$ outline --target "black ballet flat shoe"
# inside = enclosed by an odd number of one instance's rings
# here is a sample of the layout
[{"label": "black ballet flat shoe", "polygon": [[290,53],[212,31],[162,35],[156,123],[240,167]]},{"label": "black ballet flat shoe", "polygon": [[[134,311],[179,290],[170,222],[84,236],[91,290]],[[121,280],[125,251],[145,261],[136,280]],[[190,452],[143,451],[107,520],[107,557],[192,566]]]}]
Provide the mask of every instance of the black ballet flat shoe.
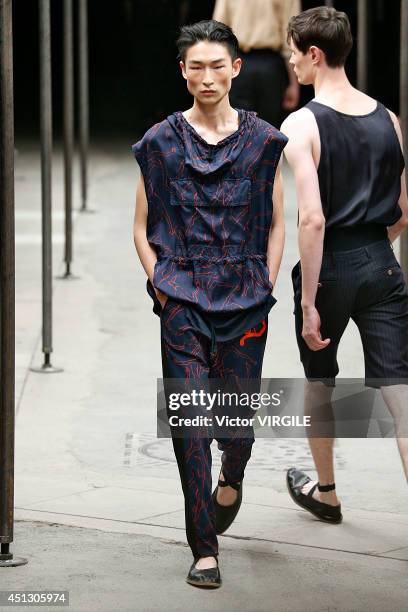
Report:
[{"label": "black ballet flat shoe", "polygon": [[204,588],[218,588],[221,586],[222,582],[218,565],[218,560],[217,562],[217,566],[213,568],[203,569],[197,569],[194,562],[190,569],[187,577],[186,582],[194,586]]},{"label": "black ballet flat shoe", "polygon": [[335,484],[321,486],[318,482],[311,488],[307,495],[301,492],[302,487],[312,480],[303,472],[294,468],[287,470],[287,486],[290,496],[297,505],[311,513],[317,518],[328,523],[341,523],[343,517],[341,511],[341,504],[334,506],[316,500],[312,497],[316,487],[322,492],[326,492],[335,489]]},{"label": "black ballet flat shoe", "polygon": [[[242,483],[232,483],[226,480],[224,481],[219,480],[218,485],[213,492],[212,497],[215,510],[215,529],[217,534],[219,535],[223,533],[228,529],[235,519],[239,511],[242,501]],[[225,487],[229,486],[237,491],[237,500],[232,504],[227,506],[221,505],[217,502],[217,495],[218,487]]]}]

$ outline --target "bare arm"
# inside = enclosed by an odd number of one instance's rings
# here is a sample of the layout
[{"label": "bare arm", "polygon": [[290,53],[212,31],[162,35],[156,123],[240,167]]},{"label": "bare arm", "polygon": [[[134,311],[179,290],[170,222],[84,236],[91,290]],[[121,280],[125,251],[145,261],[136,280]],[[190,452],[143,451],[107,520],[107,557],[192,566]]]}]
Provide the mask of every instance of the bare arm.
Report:
[{"label": "bare arm", "polygon": [[[142,265],[153,286],[154,267],[157,260],[157,255],[155,251],[148,242],[146,233],[147,227],[147,222],[148,206],[144,182],[142,174],[140,174],[140,178],[138,184],[136,194],[136,202],[133,228],[134,242],[136,249]],[[167,297],[161,292],[155,288],[157,296],[163,307]]]},{"label": "bare arm", "polygon": [[321,202],[317,171],[312,151],[314,132],[315,126],[313,116],[306,110],[302,110],[289,116],[282,125],[281,131],[288,136],[289,141],[284,150],[287,159],[294,173],[299,213],[299,222],[298,237],[302,275],[302,292],[303,330],[302,334],[309,347],[313,350],[319,350],[326,347],[330,340],[322,340],[320,334],[320,318],[315,307],[315,301],[322,260],[325,223]]},{"label": "bare arm", "polygon": [[278,274],[281,263],[285,239],[285,226],[283,208],[283,185],[281,169],[282,165],[282,157],[276,171],[273,192],[273,212],[271,225],[269,233],[267,249],[267,262],[269,273],[269,279],[273,286],[275,287]]},{"label": "bare arm", "polygon": [[[392,243],[408,226],[408,204],[406,180],[406,172],[405,168],[401,176],[401,189],[399,201],[399,205],[402,211],[402,215],[398,222],[388,228],[388,237]],[[389,111],[392,120],[400,143],[401,148],[403,151],[403,142],[401,130],[398,119],[395,114]]]},{"label": "bare arm", "polygon": [[311,131],[304,113],[295,113],[286,119],[280,130],[287,135],[289,140],[284,150],[285,155],[294,174],[299,212],[299,232],[298,236],[302,273],[302,306],[307,307],[314,306],[322,259],[325,222],[321,204],[317,172],[312,153]]}]

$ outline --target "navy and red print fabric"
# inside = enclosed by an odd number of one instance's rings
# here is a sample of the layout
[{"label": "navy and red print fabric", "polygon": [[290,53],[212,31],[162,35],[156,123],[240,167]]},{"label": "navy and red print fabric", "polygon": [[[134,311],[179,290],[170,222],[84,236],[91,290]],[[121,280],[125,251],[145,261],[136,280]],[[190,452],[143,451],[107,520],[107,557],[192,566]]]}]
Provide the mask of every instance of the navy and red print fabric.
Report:
[{"label": "navy and red print fabric", "polygon": [[[177,379],[182,381],[184,390],[201,389],[215,391],[211,381],[216,385],[220,379],[234,391],[238,391],[247,379],[255,379],[251,387],[252,391],[259,390],[262,367],[268,329],[268,319],[263,320],[256,327],[230,341],[218,342],[213,346],[211,341],[197,330],[191,319],[191,306],[169,299],[166,303],[161,315],[161,336],[163,375],[166,391],[166,380]],[[218,555],[218,544],[214,524],[214,505],[211,497],[212,489],[211,469],[212,461],[210,445],[213,439],[211,429],[204,432],[197,429],[197,436],[193,433],[183,438],[172,432],[173,445],[179,470],[185,502],[185,514],[187,539],[194,557]],[[254,438],[252,427],[244,426],[224,433],[222,438],[215,436],[222,454],[222,467],[225,477],[231,482],[240,482],[243,478],[246,465],[250,457]]]},{"label": "navy and red print fabric", "polygon": [[[218,379],[240,385],[244,379],[260,379],[267,334],[267,314],[274,303],[267,264],[267,247],[273,212],[272,195],[276,169],[287,138],[252,112],[239,110],[239,129],[215,145],[206,143],[179,111],[153,127],[132,148],[143,174],[148,205],[147,238],[157,255],[152,284],[169,297],[162,310],[152,285],[148,280],[148,291],[155,303],[155,312],[160,313],[163,372],[163,379],[181,379],[186,388],[207,388]],[[184,494],[187,538],[195,558],[219,553],[214,524],[214,509],[211,497],[211,434],[180,437],[171,432]],[[239,431],[217,438],[225,476],[231,482],[240,482],[253,447],[253,430]]]},{"label": "navy and red print fabric", "polygon": [[157,254],[153,285],[171,298],[192,304],[205,312],[238,312],[263,303],[270,299],[272,288],[269,278],[266,253],[272,214],[272,193],[276,168],[287,139],[283,134],[251,112],[239,110],[239,129],[215,145],[207,143],[186,120],[181,112],[176,112],[151,128],[132,148],[143,174],[148,204],[147,239]]}]

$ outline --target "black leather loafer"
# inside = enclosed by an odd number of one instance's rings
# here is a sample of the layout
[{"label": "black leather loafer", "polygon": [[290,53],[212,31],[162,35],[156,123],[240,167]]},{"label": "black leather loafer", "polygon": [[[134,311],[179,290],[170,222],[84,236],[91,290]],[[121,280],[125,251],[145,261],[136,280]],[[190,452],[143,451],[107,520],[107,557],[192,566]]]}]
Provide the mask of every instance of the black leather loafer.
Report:
[{"label": "black leather loafer", "polygon": [[[219,535],[223,533],[228,529],[235,519],[239,511],[242,501],[242,483],[231,483],[226,480],[224,481],[219,480],[217,486],[212,495],[213,502],[215,510],[215,525],[216,533]],[[237,499],[233,504],[226,506],[220,505],[217,501],[217,495],[218,487],[225,487],[230,486],[237,491]]]},{"label": "black leather loafer", "polygon": [[217,563],[217,567],[206,569],[197,569],[194,562],[190,569],[190,570],[186,579],[187,583],[188,583],[194,586],[205,588],[217,588],[221,586],[222,582],[218,565]]},{"label": "black leather loafer", "polygon": [[316,500],[312,497],[313,493],[318,486],[321,491],[335,490],[335,484],[326,486],[319,486],[319,482],[315,484],[306,495],[301,492],[302,487],[312,480],[303,472],[294,468],[287,470],[287,486],[290,496],[297,505],[311,513],[317,518],[328,523],[340,523],[343,518],[341,511],[341,504],[334,506]]}]

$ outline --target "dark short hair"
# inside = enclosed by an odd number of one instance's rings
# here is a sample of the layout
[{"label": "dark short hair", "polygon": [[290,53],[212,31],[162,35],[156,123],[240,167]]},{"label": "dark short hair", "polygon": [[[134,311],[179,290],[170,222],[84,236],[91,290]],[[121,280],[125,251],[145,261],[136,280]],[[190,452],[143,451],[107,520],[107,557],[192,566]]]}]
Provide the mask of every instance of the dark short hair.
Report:
[{"label": "dark short hair", "polygon": [[176,42],[179,54],[178,57],[183,61],[185,61],[187,50],[192,46],[201,41],[217,42],[226,46],[233,61],[238,57],[238,41],[234,33],[230,27],[220,22],[213,20],[205,20],[193,24],[184,26],[181,28],[179,37]]},{"label": "dark short hair", "polygon": [[327,66],[334,68],[343,66],[351,49],[353,44],[353,40],[350,28],[350,23],[346,13],[338,11],[331,7],[322,6],[304,11],[290,19],[288,26],[288,43],[291,38],[298,49],[305,54],[311,46],[316,46],[325,53]]}]

